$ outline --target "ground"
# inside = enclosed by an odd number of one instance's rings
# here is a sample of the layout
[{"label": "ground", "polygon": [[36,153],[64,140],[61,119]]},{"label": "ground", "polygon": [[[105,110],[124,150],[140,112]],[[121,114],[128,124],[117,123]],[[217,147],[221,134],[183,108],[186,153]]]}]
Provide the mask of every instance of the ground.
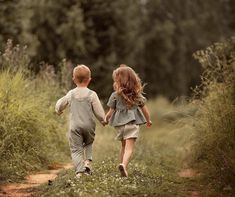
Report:
[{"label": "ground", "polygon": [[[193,127],[193,120],[189,115],[193,113],[194,109],[184,107],[182,112],[174,107],[167,111],[164,107],[164,103],[160,103],[159,107],[150,107],[151,113],[154,118],[152,128],[148,129],[143,125],[141,128],[140,135],[136,143],[133,158],[130,163],[128,170],[129,178],[121,178],[118,169],[119,162],[118,158],[120,142],[114,140],[115,134],[115,130],[109,126],[104,127],[100,126],[97,127],[96,136],[93,152],[93,176],[84,176],[79,179],[75,177],[74,169],[70,165],[63,166],[59,166],[57,170],[52,169],[46,172],[41,172],[33,176],[27,176],[23,184],[1,185],[0,196],[34,196],[47,197],[62,196],[75,197],[80,196],[84,197],[121,196],[135,196],[186,197],[209,196],[213,197],[232,196],[231,194],[225,195],[215,193],[213,190],[207,189],[203,183],[203,172],[192,167],[190,163],[192,156],[191,150],[195,139],[195,131]],[[161,110],[156,112],[155,109]]]},{"label": "ground", "polygon": [[[29,185],[17,185],[12,185],[9,190],[4,194],[10,196],[10,192],[14,191],[13,187],[23,187],[23,192],[19,196],[29,196],[33,194],[37,196],[194,196],[198,196],[199,192],[196,188],[191,188],[190,183],[194,181],[198,174],[191,169],[188,169],[186,155],[188,154],[190,143],[189,143],[193,133],[192,128],[181,123],[169,123],[162,126],[153,125],[152,129],[148,129],[142,126],[140,137],[136,143],[134,155],[129,167],[129,178],[121,178],[117,167],[119,163],[118,156],[120,142],[114,140],[115,130],[108,126],[104,128],[100,127],[98,128],[94,145],[93,176],[84,176],[79,179],[75,178],[73,168],[62,171],[54,181],[57,171],[53,170],[43,174],[41,173],[27,178]],[[42,183],[46,183],[39,187],[35,187]],[[52,181],[48,185],[48,179]]]}]

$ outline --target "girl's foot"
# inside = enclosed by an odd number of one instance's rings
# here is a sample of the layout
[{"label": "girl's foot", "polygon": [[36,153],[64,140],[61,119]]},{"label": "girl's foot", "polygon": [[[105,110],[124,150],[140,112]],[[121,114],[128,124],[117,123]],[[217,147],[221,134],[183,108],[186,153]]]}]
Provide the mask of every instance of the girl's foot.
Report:
[{"label": "girl's foot", "polygon": [[118,168],[122,177],[128,177],[128,174],[126,169],[124,165],[122,164],[120,164]]}]

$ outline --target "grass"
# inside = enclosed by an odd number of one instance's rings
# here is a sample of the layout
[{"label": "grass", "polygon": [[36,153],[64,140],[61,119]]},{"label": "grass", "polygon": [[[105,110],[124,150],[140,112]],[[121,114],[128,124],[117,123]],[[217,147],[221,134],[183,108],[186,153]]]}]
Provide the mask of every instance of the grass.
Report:
[{"label": "grass", "polygon": [[178,172],[185,168],[191,168],[190,163],[193,157],[192,147],[196,142],[197,133],[194,126],[195,122],[194,116],[197,109],[194,104],[187,104],[173,105],[163,98],[159,98],[148,103],[152,116],[153,122],[153,126],[150,130],[142,126],[140,136],[136,144],[133,158],[129,166],[129,178],[121,178],[117,167],[119,163],[118,157],[120,142],[114,140],[115,134],[115,130],[109,127],[98,127],[96,138],[94,145],[94,155],[93,170],[94,172],[92,176],[85,176],[80,179],[76,179],[73,169],[62,172],[50,186],[45,184],[37,188],[36,196],[61,196],[68,197],[83,196],[87,197],[94,196],[142,196],[187,197],[191,195],[193,191],[199,192],[199,196],[205,196],[230,197],[234,196],[234,191],[230,188],[223,190],[218,190],[213,186],[207,184],[210,180],[204,171],[200,171],[200,176],[184,178],[178,176]]},{"label": "grass", "polygon": [[[148,102],[152,117],[153,126],[150,130],[142,127],[140,137],[137,142],[133,159],[129,166],[129,178],[121,178],[117,169],[120,142],[114,140],[115,131],[109,127],[98,127],[94,148],[94,175],[76,179],[73,170],[63,171],[51,186],[45,185],[38,188],[35,196],[177,196],[190,196],[192,191],[199,191],[201,196],[234,196],[234,146],[234,138],[235,134],[234,123],[234,73],[235,69],[234,44],[234,38],[231,43],[217,44],[204,51],[199,51],[196,55],[206,70],[202,78],[202,85],[198,92],[200,96],[189,104],[183,99],[178,99],[172,104],[162,97]],[[27,60],[19,47],[13,49],[10,42],[6,53],[0,56],[1,67],[0,78],[0,181],[15,181],[21,179],[30,171],[48,167],[49,162],[68,160],[69,150],[65,133],[67,129],[65,116],[57,117],[54,113],[54,103],[63,90],[59,86],[58,78],[54,74],[52,67],[47,65],[38,75],[33,77],[25,67]],[[181,169],[191,167],[200,169],[201,177],[181,178],[177,174]],[[67,68],[63,74],[67,76]]]},{"label": "grass", "polygon": [[[94,172],[92,176],[83,177],[80,179],[76,179],[73,169],[64,172],[55,180],[51,186],[44,185],[38,191],[37,196],[175,196],[179,195],[184,196],[188,196],[191,192],[186,188],[185,179],[178,177],[177,173],[182,167],[187,159],[188,150],[191,143],[190,139],[192,138],[193,134],[192,128],[187,126],[183,121],[171,123],[162,123],[158,125],[158,119],[154,115],[153,126],[150,130],[142,126],[140,136],[136,144],[134,156],[129,166],[129,178],[121,178],[117,167],[119,163],[118,157],[120,142],[114,140],[115,134],[115,130],[109,127],[98,127],[96,138],[94,145],[94,159],[93,166]],[[156,106],[161,104],[164,101],[160,99],[149,104],[152,106],[155,102]],[[151,110],[155,110],[155,107],[150,107]],[[166,112],[169,116],[170,110]],[[176,107],[175,110],[179,111]]]},{"label": "grass", "polygon": [[13,75],[10,71],[2,71],[0,74],[0,142],[0,156],[1,160],[0,167],[0,181],[11,181],[21,179],[30,171],[45,168],[51,162],[58,161],[66,158],[67,152],[68,154],[66,139],[61,135],[65,132],[64,127],[58,120],[54,112],[54,107],[48,96],[48,89],[42,89],[40,86],[34,87],[34,82],[27,79],[24,74],[20,71]]},{"label": "grass", "polygon": [[232,190],[235,186],[235,108],[235,62],[235,38],[231,38],[226,43],[217,43],[209,47],[205,50],[195,53],[195,57],[200,61],[205,69],[202,79],[201,89],[196,89],[196,92],[199,96],[198,108],[199,108],[194,120],[195,124],[196,137],[194,161],[199,168],[206,173],[205,174],[204,179],[208,180],[208,185],[213,188],[220,191]]},{"label": "grass", "polygon": [[34,170],[45,169],[52,162],[68,160],[68,147],[66,139],[63,134],[65,133],[67,127],[64,120],[59,119],[54,112],[54,106],[57,98],[61,91],[51,66],[45,64],[40,73],[36,76],[28,69],[29,65],[29,60],[25,47],[18,46],[13,46],[12,41],[9,40],[4,51],[0,55],[0,156],[1,160],[0,167],[0,182],[10,182],[22,180],[26,174]]}]

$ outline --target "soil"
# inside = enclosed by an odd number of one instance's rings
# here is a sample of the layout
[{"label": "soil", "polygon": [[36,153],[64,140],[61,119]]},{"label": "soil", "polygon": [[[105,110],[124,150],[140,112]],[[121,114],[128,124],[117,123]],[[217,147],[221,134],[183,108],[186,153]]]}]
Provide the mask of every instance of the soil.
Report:
[{"label": "soil", "polygon": [[[178,176],[184,178],[192,178],[200,175],[200,173],[193,169],[189,168],[184,168],[186,169],[182,169],[180,170],[182,171],[178,172]],[[200,196],[199,193],[200,195],[199,191],[191,191],[190,193],[190,197],[198,197]]]},{"label": "soil", "polygon": [[46,183],[50,184],[57,176],[58,173],[62,170],[72,168],[72,164],[70,163],[66,163],[68,164],[53,164],[49,166],[48,167],[49,170],[38,172],[37,173],[26,176],[24,182],[20,183],[12,183],[1,185],[0,186],[0,197],[24,197],[31,196],[34,192],[36,187],[42,184]]},{"label": "soil", "polygon": [[[36,191],[36,187],[42,184],[46,183],[50,184],[57,176],[58,173],[62,170],[72,168],[72,163],[67,163],[69,164],[54,164],[48,167],[49,170],[39,172],[26,176],[24,182],[20,183],[12,183],[8,184],[0,185],[0,197],[25,197],[32,196],[32,194]],[[200,175],[196,170],[188,168],[185,168],[178,172],[178,176],[184,178],[192,178]],[[201,194],[197,191],[191,191],[190,193],[190,197],[199,197],[200,195]]]}]

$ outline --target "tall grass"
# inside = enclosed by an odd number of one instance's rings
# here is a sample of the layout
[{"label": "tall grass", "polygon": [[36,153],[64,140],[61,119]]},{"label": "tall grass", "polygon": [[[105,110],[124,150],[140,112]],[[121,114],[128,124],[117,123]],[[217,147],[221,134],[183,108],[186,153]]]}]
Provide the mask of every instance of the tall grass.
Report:
[{"label": "tall grass", "polygon": [[39,192],[34,196],[62,196],[66,197],[89,196],[95,197],[106,196],[162,196],[166,197],[179,196],[190,196],[190,191],[187,190],[185,182],[182,178],[178,177],[177,173],[181,168],[187,153],[188,146],[191,146],[191,138],[194,132],[193,128],[183,123],[177,124],[182,120],[182,116],[187,117],[193,114],[189,108],[192,106],[188,106],[187,110],[171,104],[165,99],[161,97],[147,103],[149,110],[150,108],[153,125],[149,130],[145,126],[141,126],[140,133],[135,145],[133,157],[130,162],[128,168],[129,178],[121,178],[117,167],[120,161],[118,156],[121,143],[115,140],[116,133],[115,129],[108,126],[104,127],[98,126],[96,132],[96,137],[93,148],[93,160],[92,164],[93,176],[84,176],[79,179],[75,178],[74,170],[69,170],[60,174],[50,187],[46,184],[41,187]]},{"label": "tall grass", "polygon": [[199,60],[205,70],[202,76],[202,85],[195,89],[195,98],[199,100],[199,109],[195,121],[195,128],[197,132],[197,142],[195,146],[196,152],[196,156],[195,161],[200,163],[205,168],[204,172],[206,177],[212,177],[217,186],[221,188],[230,188],[235,186],[235,74],[235,38],[232,38],[224,43],[217,43],[203,51],[199,51],[194,54],[195,58]]},{"label": "tall grass", "polygon": [[50,162],[62,160],[66,157],[68,148],[65,136],[65,124],[59,121],[54,113],[55,98],[60,93],[60,89],[52,74],[53,72],[50,68],[50,66],[46,66],[37,77],[33,76],[28,69],[27,55],[24,49],[19,46],[14,47],[9,41],[6,50],[0,57],[0,136],[0,156],[1,160],[0,167],[0,180],[3,181],[21,178],[29,171],[47,167]]}]

